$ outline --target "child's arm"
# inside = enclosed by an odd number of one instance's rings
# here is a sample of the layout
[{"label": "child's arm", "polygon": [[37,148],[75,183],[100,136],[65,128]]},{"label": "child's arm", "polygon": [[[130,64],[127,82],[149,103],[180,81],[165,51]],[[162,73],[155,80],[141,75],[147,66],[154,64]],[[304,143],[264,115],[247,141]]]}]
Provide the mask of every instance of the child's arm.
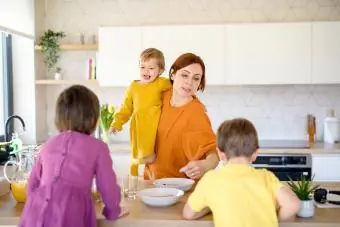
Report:
[{"label": "child's arm", "polygon": [[95,172],[96,176],[96,185],[105,205],[103,210],[103,214],[106,219],[114,221],[119,218],[121,211],[120,203],[121,199],[121,194],[119,185],[117,184],[117,180],[116,175],[113,170],[113,166],[112,162],[107,145],[103,145],[103,148],[101,149],[101,153],[98,158]]},{"label": "child's arm", "polygon": [[194,220],[204,216],[209,213],[211,212],[209,208],[202,208],[204,209],[198,212],[194,211],[190,206],[188,203],[186,203],[183,210],[183,217],[188,220]]},{"label": "child's arm", "polygon": [[286,186],[281,186],[276,195],[276,199],[279,207],[278,213],[278,217],[280,221],[284,221],[290,219],[296,215],[300,208],[300,201],[293,191]]},{"label": "child's arm", "polygon": [[39,155],[30,173],[30,174],[27,187],[27,197],[29,197],[32,192],[37,188],[39,187],[41,178],[42,170],[42,165],[40,155]]},{"label": "child's arm", "polygon": [[275,199],[277,206],[277,210],[278,218],[280,221],[284,221],[294,217],[299,210],[300,208],[300,201],[293,191],[292,191],[286,186],[282,184],[279,180],[272,172],[266,170],[268,182],[270,185],[272,192],[273,198]]},{"label": "child's arm", "polygon": [[197,219],[211,212],[207,205],[206,196],[205,194],[206,190],[205,185],[207,185],[206,180],[206,176],[210,174],[208,172],[197,184],[197,186],[188,199],[183,209],[183,216],[185,219],[192,220]]},{"label": "child's arm", "polygon": [[122,130],[122,126],[129,120],[133,112],[133,107],[132,90],[131,92],[132,85],[130,85],[125,94],[124,100],[119,111],[114,115],[114,119],[111,124],[110,127],[112,132],[120,131]]},{"label": "child's arm", "polygon": [[165,91],[171,88],[172,86],[172,85],[169,79],[161,77],[160,78],[159,83],[161,92]]}]

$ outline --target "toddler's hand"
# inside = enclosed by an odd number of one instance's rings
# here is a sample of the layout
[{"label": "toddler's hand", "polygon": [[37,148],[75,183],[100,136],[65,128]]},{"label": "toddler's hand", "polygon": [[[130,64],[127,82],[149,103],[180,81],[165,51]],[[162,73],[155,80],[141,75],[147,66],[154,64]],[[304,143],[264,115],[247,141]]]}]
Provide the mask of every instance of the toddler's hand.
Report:
[{"label": "toddler's hand", "polygon": [[118,217],[120,218],[124,216],[129,214],[129,212],[125,207],[121,207],[121,212]]},{"label": "toddler's hand", "polygon": [[112,132],[112,134],[116,134],[118,131],[116,128],[110,127],[108,132],[111,134]]}]

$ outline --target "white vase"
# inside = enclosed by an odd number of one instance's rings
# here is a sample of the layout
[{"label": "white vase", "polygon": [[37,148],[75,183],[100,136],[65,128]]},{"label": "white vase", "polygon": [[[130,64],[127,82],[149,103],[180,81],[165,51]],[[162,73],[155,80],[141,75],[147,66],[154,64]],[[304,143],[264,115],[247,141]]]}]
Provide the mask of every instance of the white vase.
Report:
[{"label": "white vase", "polygon": [[60,80],[62,76],[61,73],[57,72],[54,74],[54,79],[56,80]]},{"label": "white vase", "polygon": [[304,200],[306,201],[301,201],[301,206],[299,211],[297,215],[297,216],[305,218],[313,217],[315,212],[315,210],[314,201],[312,200]]}]

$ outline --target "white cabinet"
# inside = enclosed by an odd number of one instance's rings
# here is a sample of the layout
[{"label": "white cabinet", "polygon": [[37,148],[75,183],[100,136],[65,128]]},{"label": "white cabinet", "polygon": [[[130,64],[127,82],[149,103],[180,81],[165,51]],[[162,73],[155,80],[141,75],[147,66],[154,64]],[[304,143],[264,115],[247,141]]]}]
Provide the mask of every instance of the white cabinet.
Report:
[{"label": "white cabinet", "polygon": [[225,84],[224,57],[224,25],[192,25],[184,26],[152,26],[143,28],[143,48],[147,48],[152,47],[160,49],[164,53],[166,64],[166,70],[165,74],[168,75],[168,71],[175,60],[183,53],[190,52],[200,56],[203,60],[206,66],[206,81],[208,85],[220,85]]},{"label": "white cabinet", "polygon": [[97,79],[101,86],[128,86],[132,80],[139,78],[139,57],[142,50],[142,35],[140,27],[104,27],[99,29],[99,49],[97,58]]},{"label": "white cabinet", "polygon": [[308,84],[311,80],[311,23],[265,23],[263,24],[232,24],[226,25],[226,34],[225,38],[226,52],[225,64],[226,70],[226,78],[227,84]]},{"label": "white cabinet", "polygon": [[317,154],[313,154],[312,159],[312,173],[316,175],[315,176],[314,181],[340,181],[340,154],[325,154],[321,155]]},{"label": "white cabinet", "polygon": [[312,57],[312,83],[319,83],[323,84],[336,83],[340,83],[340,22],[316,22],[312,24],[312,46],[313,50]]}]

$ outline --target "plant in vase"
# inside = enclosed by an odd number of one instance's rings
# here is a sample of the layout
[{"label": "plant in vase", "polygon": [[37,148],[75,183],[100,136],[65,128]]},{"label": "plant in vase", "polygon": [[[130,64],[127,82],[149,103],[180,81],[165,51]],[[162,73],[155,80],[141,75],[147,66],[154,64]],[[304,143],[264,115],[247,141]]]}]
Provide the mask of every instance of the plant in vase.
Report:
[{"label": "plant in vase", "polygon": [[301,201],[301,206],[300,210],[297,215],[297,216],[301,217],[305,217],[305,218],[313,216],[315,212],[314,201],[312,197],[313,192],[319,187],[319,185],[313,186],[312,182],[314,177],[314,175],[310,181],[303,175],[302,174],[300,181],[293,181],[289,176],[289,180],[288,185]]},{"label": "plant in vase", "polygon": [[56,70],[54,77],[55,80],[60,80],[62,78],[61,69],[62,68],[57,67]]},{"label": "plant in vase", "polygon": [[109,104],[105,104],[101,106],[100,115],[100,127],[102,132],[101,137],[106,143],[109,143],[109,138],[108,131],[110,127],[111,122],[113,121],[114,117],[115,110],[113,105]]},{"label": "plant in vase", "polygon": [[60,31],[56,32],[50,29],[48,29],[40,39],[39,45],[41,46],[45,65],[47,66],[48,71],[51,71],[56,65],[59,60],[60,56],[59,54],[60,50],[60,40],[66,36],[64,32]]}]

